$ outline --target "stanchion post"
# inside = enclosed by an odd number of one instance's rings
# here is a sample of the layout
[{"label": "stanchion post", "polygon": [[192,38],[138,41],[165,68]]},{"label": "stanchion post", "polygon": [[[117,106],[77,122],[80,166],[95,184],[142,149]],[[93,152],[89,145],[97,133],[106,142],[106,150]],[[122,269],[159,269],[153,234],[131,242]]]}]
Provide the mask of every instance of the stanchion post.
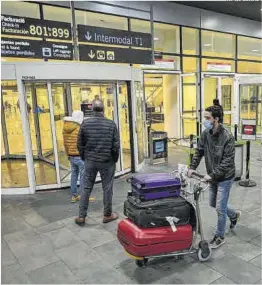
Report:
[{"label": "stanchion post", "polygon": [[252,187],[256,186],[256,182],[253,181],[249,179],[250,169],[249,170],[250,166],[249,168],[250,160],[250,141],[247,141],[246,144],[246,175],[245,180],[239,182],[239,185],[245,187]]},{"label": "stanchion post", "polygon": [[190,134],[190,163],[192,163],[193,157],[193,146],[194,148],[193,141],[194,135],[192,134]]},{"label": "stanchion post", "polygon": [[237,136],[238,126],[236,123],[234,126],[234,133],[235,141],[237,141]]},{"label": "stanchion post", "polygon": [[198,120],[196,124],[197,124],[197,143],[198,143],[200,135],[200,125]]}]

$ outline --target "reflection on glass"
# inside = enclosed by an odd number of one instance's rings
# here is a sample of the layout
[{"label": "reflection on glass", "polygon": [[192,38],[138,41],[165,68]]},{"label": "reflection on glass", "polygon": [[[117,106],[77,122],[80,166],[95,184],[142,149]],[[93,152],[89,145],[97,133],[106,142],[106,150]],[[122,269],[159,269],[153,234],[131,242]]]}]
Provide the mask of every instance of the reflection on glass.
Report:
[{"label": "reflection on glass", "polygon": [[196,113],[194,113],[194,117],[190,118],[190,117],[187,113],[184,117],[183,122],[183,135],[184,137],[188,137],[192,134],[196,135],[197,134],[196,129],[196,121],[195,116],[196,118]]},{"label": "reflection on glass", "polygon": [[242,119],[255,119],[257,122],[257,134],[261,134],[261,119],[262,89],[262,85],[258,85],[254,84],[255,85],[240,85],[240,124],[242,123]]},{"label": "reflection on glass", "polygon": [[222,33],[218,32],[208,31],[202,30],[201,34],[202,36],[202,54],[205,56],[219,57],[230,58],[234,58],[235,56],[235,35]]},{"label": "reflection on glass", "polygon": [[19,102],[19,96],[16,83],[15,81],[2,81],[2,97],[3,109],[5,120],[7,132],[7,138],[9,146],[9,153],[12,154],[21,155],[25,152],[23,135],[22,124]]},{"label": "reflection on glass", "polygon": [[32,84],[26,84],[25,87],[26,96],[27,100],[27,108],[29,124],[30,128],[30,132],[32,147],[33,155],[36,156],[38,155],[38,152],[36,136],[36,127],[35,129],[36,120],[33,118],[37,115],[36,114],[32,109],[34,105],[33,104],[33,93],[35,89],[34,89]]},{"label": "reflection on glass", "polygon": [[182,38],[183,42],[182,47],[183,45],[183,54],[188,54],[195,55],[199,54],[199,31],[196,29],[182,27]]},{"label": "reflection on glass", "polygon": [[164,117],[163,94],[163,75],[161,74],[145,74],[145,88],[146,110],[146,119],[148,123],[153,131],[164,131]]},{"label": "reflection on glass", "polygon": [[144,126],[143,107],[143,96],[142,87],[140,82],[135,82],[136,105],[136,129],[137,135],[138,155],[138,162],[139,164],[143,162],[144,161],[145,147],[145,143],[144,130],[145,132]]},{"label": "reflection on glass", "polygon": [[218,80],[217,78],[205,77],[204,80],[204,107],[205,109],[210,106],[213,106],[213,99],[217,98],[217,88]]},{"label": "reflection on glass", "polygon": [[28,116],[30,128],[30,134],[31,138],[34,157],[34,166],[36,181],[36,185],[42,185],[55,184],[57,183],[56,176],[56,172],[54,160],[54,156],[53,141],[51,127],[50,108],[48,96],[47,84],[38,83],[36,84],[26,84],[25,88],[26,92],[27,100],[27,106]]},{"label": "reflection on glass", "polygon": [[114,15],[114,16],[98,13],[88,12],[76,10],[75,12],[76,18],[76,23],[78,24],[95,26],[99,27],[110,28],[114,29],[127,30],[128,28],[127,18],[119,17]]},{"label": "reflection on glass", "polygon": [[173,53],[179,53],[180,47],[179,27],[178,26],[170,25],[159,23],[154,23],[154,47],[156,51],[166,52]]},{"label": "reflection on glass", "polygon": [[221,104],[223,107],[224,111],[232,111],[233,107],[232,103],[234,94],[234,79],[232,78],[222,78],[221,81],[222,86],[221,87]]},{"label": "reflection on glass", "polygon": [[1,127],[1,156],[4,156],[5,154],[5,150],[3,136],[2,129],[2,125]]},{"label": "reflection on glass", "polygon": [[[2,81],[1,83],[2,91],[1,89],[2,103],[1,110],[3,118],[2,122],[1,130],[1,141],[2,145],[1,152],[1,156],[5,155],[5,159],[1,159],[1,172],[2,176],[1,183],[1,187],[5,188],[22,187],[29,187],[28,179],[28,175],[25,155],[24,140],[20,110],[19,102],[19,98],[16,81]],[[5,128],[7,132],[7,149],[4,148],[3,134],[2,131],[3,128]]]},{"label": "reflection on glass", "polygon": [[261,61],[262,53],[262,41],[261,39],[251,38],[240,36],[238,36],[238,57],[239,59],[256,60]]},{"label": "reflection on glass", "polygon": [[131,168],[131,161],[130,140],[130,134],[129,121],[128,104],[128,100],[127,85],[125,84],[119,84],[119,99],[118,97],[119,105],[119,110],[120,122],[121,132],[120,137],[122,145],[123,153],[123,168],[126,169]]},{"label": "reflection on glass", "polygon": [[[96,84],[88,83],[84,84],[80,83],[71,83],[70,86],[71,87],[72,105],[73,110],[81,110],[81,102],[90,103],[96,99],[100,99],[103,103],[105,108],[104,113],[105,117],[112,120],[116,120],[114,110],[115,104],[114,100],[114,96],[116,91],[115,84],[111,83],[106,83]],[[120,171],[120,164],[117,164],[117,171]],[[120,138],[121,140],[121,133]]]},{"label": "reflection on glass", "polygon": [[65,116],[68,116],[68,109],[66,105],[66,98],[65,100],[66,92],[66,85],[57,83],[51,85],[52,98],[53,98],[54,117],[56,133],[57,147],[59,163],[59,170],[60,174],[61,182],[70,181],[70,163],[64,148],[63,137],[62,133],[63,129],[63,120]]},{"label": "reflection on glass", "polygon": [[73,111],[76,110],[81,110],[81,104],[82,102],[89,103],[96,99],[100,99],[103,103],[105,108],[105,116],[109,119],[114,120],[114,103],[115,85],[113,84],[81,84],[76,84],[72,83],[71,85],[71,89],[72,103]]}]

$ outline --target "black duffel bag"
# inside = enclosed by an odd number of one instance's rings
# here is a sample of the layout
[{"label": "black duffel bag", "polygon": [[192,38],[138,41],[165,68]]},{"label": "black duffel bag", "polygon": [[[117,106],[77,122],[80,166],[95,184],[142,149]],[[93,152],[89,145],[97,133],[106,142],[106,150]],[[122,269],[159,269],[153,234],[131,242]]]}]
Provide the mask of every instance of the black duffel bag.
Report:
[{"label": "black duffel bag", "polygon": [[191,204],[182,197],[178,197],[170,198],[148,201],[141,201],[133,196],[128,196],[128,198],[124,204],[124,214],[138,226],[142,228],[149,228],[165,226],[169,226],[171,224],[167,221],[166,217],[174,217],[174,221],[175,225],[184,225],[190,223],[191,218],[193,209]]}]

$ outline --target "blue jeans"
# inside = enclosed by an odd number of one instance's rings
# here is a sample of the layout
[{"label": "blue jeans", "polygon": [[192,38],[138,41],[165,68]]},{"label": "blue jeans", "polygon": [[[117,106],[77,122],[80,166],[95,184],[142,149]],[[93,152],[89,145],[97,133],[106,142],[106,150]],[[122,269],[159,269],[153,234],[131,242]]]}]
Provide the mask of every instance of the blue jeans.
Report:
[{"label": "blue jeans", "polygon": [[211,184],[209,188],[210,195],[209,200],[209,202],[210,206],[216,208],[217,213],[218,215],[218,219],[216,233],[217,236],[224,237],[226,228],[226,221],[227,215],[230,219],[234,219],[236,216],[236,211],[228,207],[228,202],[230,190],[232,186],[234,179],[233,179],[225,181],[215,184]]},{"label": "blue jeans", "polygon": [[81,194],[84,186],[84,172],[85,170],[84,163],[79,156],[70,156],[71,172],[71,190],[72,196],[76,196],[77,194],[77,184],[79,173],[80,175],[80,192]]}]

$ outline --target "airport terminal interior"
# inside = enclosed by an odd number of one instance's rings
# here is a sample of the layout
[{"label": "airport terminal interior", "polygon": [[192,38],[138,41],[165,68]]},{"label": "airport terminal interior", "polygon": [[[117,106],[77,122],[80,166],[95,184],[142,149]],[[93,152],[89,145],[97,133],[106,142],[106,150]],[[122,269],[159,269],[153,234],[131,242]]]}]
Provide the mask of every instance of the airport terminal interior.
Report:
[{"label": "airport terminal interior", "polygon": [[[62,283],[79,284],[133,283],[190,284],[261,284],[261,202],[261,198],[262,49],[261,8],[256,1],[225,1],[220,5],[219,1],[1,1],[2,30],[1,81],[1,169],[2,215],[2,283],[10,284],[33,283],[58,284]],[[89,225],[80,230],[72,222],[78,206],[69,204],[71,173],[70,164],[64,146],[62,131],[65,117],[71,116],[73,111],[80,110],[82,103],[89,103],[99,98],[105,106],[105,116],[116,123],[120,136],[120,158],[116,165],[114,205],[123,218],[123,205],[129,185],[124,181],[133,173],[171,171],[180,163],[188,163],[190,140],[193,134],[194,147],[203,129],[203,111],[213,104],[213,99],[219,99],[224,111],[224,125],[243,146],[241,177],[245,177],[245,147],[246,141],[242,140],[245,120],[255,122],[256,138],[251,143],[250,177],[258,184],[253,188],[246,188],[234,183],[231,201],[243,209],[244,218],[235,234],[230,233],[225,250],[215,252],[212,260],[205,265],[190,257],[182,260],[166,259],[154,262],[144,272],[134,267],[116,240],[117,222],[109,226],[101,224],[102,192],[100,182],[95,187],[94,194],[96,201],[91,205]],[[166,132],[168,139],[168,163],[153,164],[150,144],[153,133]],[[140,46],[131,41],[131,45],[93,41],[91,31],[110,35],[107,39],[121,37],[140,38]],[[208,199],[204,199],[200,209],[205,213],[204,228],[209,234],[214,233],[215,217],[209,214]],[[81,259],[69,258],[81,250]],[[85,35],[81,35],[81,29],[88,31]],[[99,275],[100,262],[104,267]],[[33,250],[40,244],[35,256]],[[101,180],[98,174],[97,183]]]}]

